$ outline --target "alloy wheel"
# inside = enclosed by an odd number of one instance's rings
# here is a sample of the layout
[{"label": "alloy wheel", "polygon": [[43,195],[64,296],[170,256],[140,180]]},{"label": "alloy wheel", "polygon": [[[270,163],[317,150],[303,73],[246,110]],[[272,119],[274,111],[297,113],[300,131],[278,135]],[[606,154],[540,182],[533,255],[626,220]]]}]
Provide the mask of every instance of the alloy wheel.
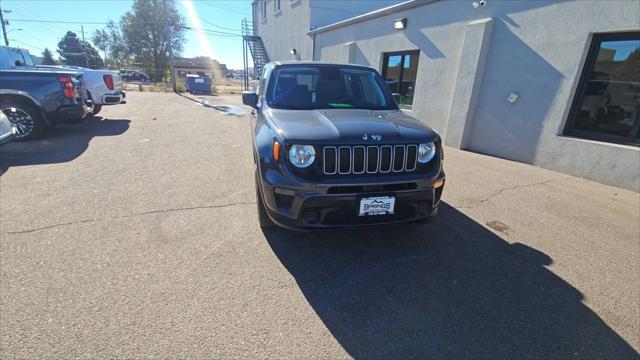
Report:
[{"label": "alloy wheel", "polygon": [[8,108],[2,109],[2,111],[8,118],[11,123],[15,126],[17,131],[16,136],[17,139],[23,138],[30,135],[32,133],[34,126],[34,121],[32,117],[26,112],[18,108],[12,107]]}]

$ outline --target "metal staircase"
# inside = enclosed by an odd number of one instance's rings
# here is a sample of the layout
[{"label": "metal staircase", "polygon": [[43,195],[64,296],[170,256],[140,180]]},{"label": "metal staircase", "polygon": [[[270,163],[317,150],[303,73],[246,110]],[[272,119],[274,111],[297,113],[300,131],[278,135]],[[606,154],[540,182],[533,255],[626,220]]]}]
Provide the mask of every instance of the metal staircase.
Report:
[{"label": "metal staircase", "polygon": [[254,67],[253,68],[255,78],[259,79],[265,64],[269,62],[269,58],[263,42],[260,36],[256,36],[252,25],[245,17],[241,22],[242,35],[243,41],[243,49],[244,71],[245,75],[244,80],[244,90],[249,90],[249,79],[248,75],[249,64],[248,57],[250,53],[253,60]]}]

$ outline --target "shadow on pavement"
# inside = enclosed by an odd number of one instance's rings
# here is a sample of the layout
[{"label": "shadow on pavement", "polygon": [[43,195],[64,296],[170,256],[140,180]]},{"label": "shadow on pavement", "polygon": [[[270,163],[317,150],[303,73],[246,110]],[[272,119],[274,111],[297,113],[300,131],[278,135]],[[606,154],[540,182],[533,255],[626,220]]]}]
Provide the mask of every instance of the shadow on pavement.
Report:
[{"label": "shadow on pavement", "polygon": [[442,203],[439,217],[431,225],[381,230],[301,234],[278,230],[266,230],[265,235],[274,253],[293,276],[311,306],[347,352],[355,358],[588,358],[637,358],[635,350],[582,302],[583,294],[546,268],[553,261],[546,255],[520,243],[510,244],[449,205]]},{"label": "shadow on pavement", "polygon": [[20,142],[13,141],[0,148],[0,176],[10,167],[28,165],[60,163],[71,161],[81,155],[88,147],[89,143],[94,137],[105,136],[114,136],[122,134],[128,130],[130,121],[125,119],[105,119],[101,117],[94,117],[81,124],[62,124],[48,128],[42,139],[34,141]]}]

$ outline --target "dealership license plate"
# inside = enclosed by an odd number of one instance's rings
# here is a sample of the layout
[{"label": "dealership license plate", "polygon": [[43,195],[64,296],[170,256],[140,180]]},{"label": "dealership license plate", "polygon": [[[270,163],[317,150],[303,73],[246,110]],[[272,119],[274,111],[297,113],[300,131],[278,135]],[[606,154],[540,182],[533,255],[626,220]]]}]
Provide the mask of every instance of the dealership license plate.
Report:
[{"label": "dealership license plate", "polygon": [[362,198],[360,202],[359,212],[359,216],[385,215],[394,213],[395,205],[395,198],[390,196],[384,197],[372,197]]}]

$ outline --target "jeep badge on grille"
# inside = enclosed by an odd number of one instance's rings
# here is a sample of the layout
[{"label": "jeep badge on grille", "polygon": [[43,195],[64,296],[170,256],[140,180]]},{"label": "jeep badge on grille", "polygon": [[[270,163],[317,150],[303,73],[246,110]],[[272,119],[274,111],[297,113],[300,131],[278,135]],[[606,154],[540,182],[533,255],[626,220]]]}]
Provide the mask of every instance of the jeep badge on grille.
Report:
[{"label": "jeep badge on grille", "polygon": [[[376,141],[380,141],[382,140],[382,136],[380,135],[371,135],[371,139]],[[364,135],[363,133],[362,139],[366,141],[368,139],[368,135],[365,133]]]}]

